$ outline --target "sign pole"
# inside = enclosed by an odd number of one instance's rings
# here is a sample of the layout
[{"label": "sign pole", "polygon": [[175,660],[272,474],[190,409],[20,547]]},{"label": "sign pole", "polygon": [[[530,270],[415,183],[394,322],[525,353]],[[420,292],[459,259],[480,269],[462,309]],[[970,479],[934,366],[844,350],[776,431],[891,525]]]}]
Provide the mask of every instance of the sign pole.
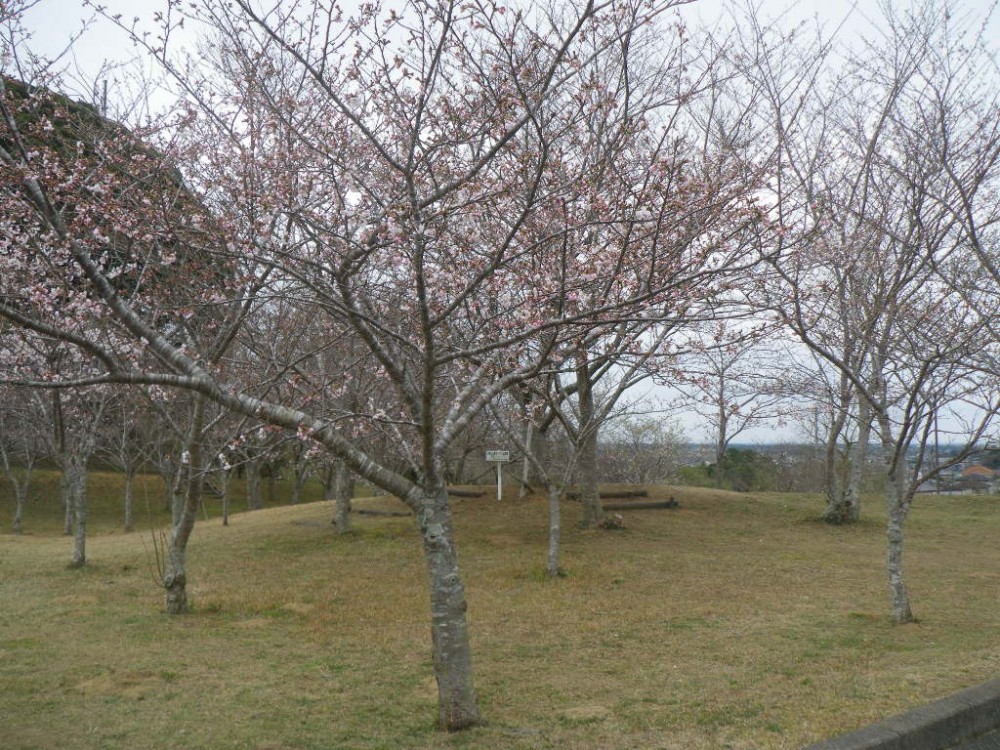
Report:
[{"label": "sign pole", "polygon": [[486,461],[496,463],[497,489],[497,501],[499,502],[502,498],[502,464],[506,462],[510,461],[510,450],[486,450]]}]

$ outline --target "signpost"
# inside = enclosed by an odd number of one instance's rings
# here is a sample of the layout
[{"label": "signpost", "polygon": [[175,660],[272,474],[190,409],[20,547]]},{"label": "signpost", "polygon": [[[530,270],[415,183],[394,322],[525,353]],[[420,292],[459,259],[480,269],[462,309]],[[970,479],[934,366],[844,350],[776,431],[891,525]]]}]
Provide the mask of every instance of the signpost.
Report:
[{"label": "signpost", "polygon": [[502,464],[510,461],[510,450],[486,450],[486,461],[496,463],[497,489],[497,501],[500,501],[502,497]]}]

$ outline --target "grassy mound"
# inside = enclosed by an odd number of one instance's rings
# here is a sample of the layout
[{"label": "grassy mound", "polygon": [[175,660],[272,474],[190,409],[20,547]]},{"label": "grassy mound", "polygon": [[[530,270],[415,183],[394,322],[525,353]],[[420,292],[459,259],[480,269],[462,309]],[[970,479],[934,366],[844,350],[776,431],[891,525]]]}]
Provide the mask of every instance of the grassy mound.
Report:
[{"label": "grassy mound", "polygon": [[[431,674],[425,570],[412,518],[356,515],[353,535],[336,536],[329,504],[315,503],[237,514],[227,529],[215,518],[199,523],[192,544],[189,569],[194,615],[168,618],[154,578],[151,533],[98,532],[90,539],[88,568],[67,571],[70,541],[53,531],[0,540],[0,747],[19,748],[515,748],[794,748],[992,677],[1000,671],[1000,560],[994,550],[1000,527],[1000,502],[982,498],[920,498],[908,528],[908,573],[918,625],[891,626],[883,573],[883,533],[877,512],[854,527],[834,528],[812,521],[822,504],[816,498],[657,487],[651,495],[678,497],[680,510],[626,511],[624,532],[579,531],[577,504],[565,506],[563,578],[549,581],[543,574],[547,526],[544,500],[456,500],[456,526],[468,592],[479,696],[488,726],[454,736],[434,730],[436,692]],[[363,499],[359,508],[399,509],[392,499]]]}]

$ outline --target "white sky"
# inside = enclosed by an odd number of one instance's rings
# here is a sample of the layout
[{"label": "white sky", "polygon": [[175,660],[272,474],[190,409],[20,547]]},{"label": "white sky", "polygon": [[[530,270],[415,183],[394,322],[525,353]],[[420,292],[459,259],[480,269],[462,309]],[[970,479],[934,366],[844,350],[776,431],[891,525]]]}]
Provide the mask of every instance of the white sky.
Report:
[{"label": "white sky", "polygon": [[[27,15],[26,24],[33,34],[32,47],[43,55],[52,56],[64,51],[71,36],[81,31],[87,18],[92,20],[91,25],[63,60],[67,73],[67,84],[77,90],[68,93],[88,98],[89,88],[102,64],[127,61],[139,55],[123,33],[84,8],[81,0],[41,0]],[[838,38],[842,44],[851,46],[863,38],[877,36],[880,0],[753,0],[763,18],[780,19],[779,24],[787,29],[799,22],[821,25],[828,36],[840,27]],[[937,0],[962,19],[966,13],[971,20],[986,22],[986,38],[994,49],[1000,49],[1000,10],[995,9],[999,0]],[[727,20],[726,0],[696,0],[679,11],[690,25],[713,24]],[[148,22],[156,11],[165,8],[166,0],[99,0],[112,13],[122,13],[125,19],[136,17]],[[738,442],[771,442],[803,439],[801,426],[790,424],[782,428],[760,428],[749,431]],[[689,439],[699,440],[705,437],[696,418],[689,416],[679,419]],[[356,6],[361,0],[342,0],[341,4],[347,11]],[[908,7],[910,0],[895,0],[898,7]],[[748,0],[736,0],[740,5]]]},{"label": "white sky", "polygon": [[[849,45],[854,38],[875,35],[881,0],[750,0],[760,8],[762,17],[780,18],[781,25],[788,27],[802,21],[819,23],[830,34],[842,24],[841,39]],[[81,0],[41,0],[28,14],[28,24],[35,34],[35,47],[50,54],[62,49],[70,36],[81,29],[84,18],[93,18],[93,12],[84,8]],[[103,61],[127,59],[134,52],[120,33],[102,21],[95,23],[75,47],[75,59],[84,70],[93,70]],[[993,15],[988,27],[988,37],[996,48],[1000,46],[1000,11],[995,10],[996,0],[938,0],[960,17],[967,13],[971,18],[985,19]],[[166,0],[99,0],[112,13],[120,12],[127,19],[134,17],[149,19],[166,5]],[[679,11],[692,25],[700,20],[712,24],[724,16],[726,0],[694,0]],[[342,0],[341,5],[346,8],[358,5],[362,0]],[[910,0],[894,0],[898,6],[907,7]],[[738,4],[748,0],[736,0]]]}]

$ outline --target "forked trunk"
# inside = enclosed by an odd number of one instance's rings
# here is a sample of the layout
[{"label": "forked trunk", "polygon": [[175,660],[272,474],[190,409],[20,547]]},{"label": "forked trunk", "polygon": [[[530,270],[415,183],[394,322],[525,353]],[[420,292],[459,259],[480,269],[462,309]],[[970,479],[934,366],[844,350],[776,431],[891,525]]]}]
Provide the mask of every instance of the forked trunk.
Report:
[{"label": "forked trunk", "polygon": [[846,410],[842,409],[828,430],[824,454],[824,482],[827,498],[827,504],[821,516],[822,520],[830,524],[839,525],[848,521],[850,516],[840,472],[837,465],[838,453],[837,449],[846,419]]},{"label": "forked trunk", "polygon": [[845,494],[845,502],[849,520],[855,522],[860,519],[861,495],[868,448],[871,432],[872,419],[870,406],[863,399],[859,405],[859,430],[857,440],[852,448],[851,462],[847,488]]},{"label": "forked trunk", "polygon": [[173,526],[166,552],[163,586],[166,591],[166,609],[168,614],[183,614],[190,610],[186,590],[186,550],[202,500],[204,477],[201,438],[203,426],[204,398],[196,395],[189,435],[187,442],[186,480],[184,490],[184,500],[178,520]]},{"label": "forked trunk", "polygon": [[547,569],[547,573],[551,578],[560,575],[559,555],[560,549],[561,516],[560,503],[562,492],[561,487],[551,483],[548,488],[549,496],[549,539]]},{"label": "forked trunk", "polygon": [[[168,614],[182,614],[190,610],[186,590],[186,554],[188,542],[194,527],[198,509],[201,503],[203,482],[202,472],[198,470],[200,464],[193,464],[193,470],[189,472],[188,486],[180,521],[172,530],[167,548],[163,584],[166,591],[166,607]],[[200,451],[192,451],[192,461],[197,459],[200,463]]]},{"label": "forked trunk", "polygon": [[463,585],[459,572],[447,492],[443,487],[435,490],[428,490],[414,503],[429,574],[432,623],[432,641],[433,661],[439,696],[439,725],[450,731],[458,731],[481,723],[474,690],[472,661],[466,614],[467,607]]}]

